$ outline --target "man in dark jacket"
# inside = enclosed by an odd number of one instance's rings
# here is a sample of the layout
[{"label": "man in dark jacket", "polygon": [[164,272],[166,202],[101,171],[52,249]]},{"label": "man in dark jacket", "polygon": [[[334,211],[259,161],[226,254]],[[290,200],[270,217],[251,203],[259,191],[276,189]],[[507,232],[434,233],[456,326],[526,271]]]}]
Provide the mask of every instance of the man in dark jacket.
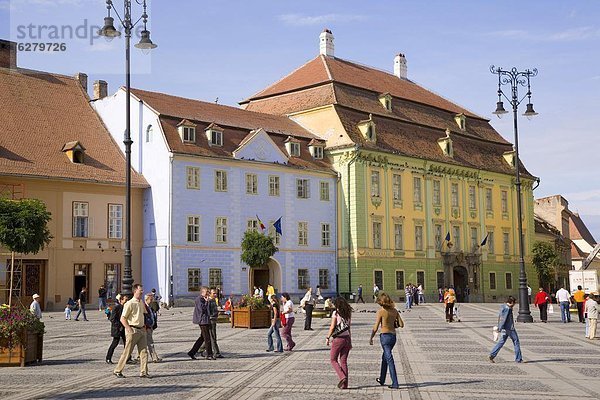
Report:
[{"label": "man in dark jacket", "polygon": [[210,329],[211,325],[209,307],[209,292],[207,287],[202,287],[200,294],[195,301],[195,306],[193,316],[193,323],[200,325],[201,334],[194,344],[191,350],[187,353],[190,358],[195,360],[196,359],[195,355],[198,351],[203,343],[206,342],[207,360],[215,360],[213,353],[210,335]]},{"label": "man in dark jacket", "polygon": [[[212,347],[213,355],[217,358],[223,358],[220,352],[217,341],[217,323],[218,319],[219,311],[216,299],[218,294],[216,289],[210,289],[210,294],[208,302],[210,318],[210,336]],[[201,354],[204,355],[207,343],[205,341],[200,349]]]},{"label": "man in dark jacket", "polygon": [[87,288],[85,287],[84,286],[79,294],[78,301],[79,310],[76,316],[75,321],[79,321],[79,317],[82,312],[83,314],[84,321],[88,321],[86,314],[86,310],[85,307],[87,300]]},{"label": "man in dark jacket", "polygon": [[106,357],[106,363],[113,364],[112,359],[113,353],[122,338],[123,344],[124,347],[126,343],[125,331],[123,326],[120,320],[123,308],[123,304],[125,304],[129,298],[125,295],[118,295],[118,302],[111,311],[109,319],[111,323],[111,336],[113,340],[108,350]]}]

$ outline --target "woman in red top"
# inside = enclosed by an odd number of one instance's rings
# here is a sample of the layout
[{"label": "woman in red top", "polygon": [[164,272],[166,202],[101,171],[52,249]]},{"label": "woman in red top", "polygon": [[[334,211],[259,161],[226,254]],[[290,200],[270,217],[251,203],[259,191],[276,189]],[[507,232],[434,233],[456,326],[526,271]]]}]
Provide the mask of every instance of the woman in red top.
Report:
[{"label": "woman in red top", "polygon": [[547,306],[550,299],[548,295],[544,290],[543,288],[539,288],[539,292],[536,295],[534,301],[535,306],[539,308],[541,321],[545,323],[547,322]]}]

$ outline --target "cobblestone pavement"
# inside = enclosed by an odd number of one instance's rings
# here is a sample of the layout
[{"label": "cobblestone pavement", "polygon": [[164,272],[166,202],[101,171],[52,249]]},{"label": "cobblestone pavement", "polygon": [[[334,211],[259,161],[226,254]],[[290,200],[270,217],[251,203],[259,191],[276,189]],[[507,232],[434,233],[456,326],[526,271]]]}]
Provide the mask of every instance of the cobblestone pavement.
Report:
[{"label": "cobblestone pavement", "polygon": [[[407,326],[399,332],[399,341],[394,353],[402,390],[383,389],[375,382],[379,369],[381,346],[368,346],[368,340],[376,306],[357,305],[353,320],[353,348],[349,357],[350,391],[336,389],[337,379],[329,363],[329,353],[324,343],[328,319],[313,319],[313,331],[302,331],[303,317],[298,315],[294,332],[297,345],[293,352],[280,355],[266,352],[266,330],[231,329],[228,324],[218,324],[219,345],[225,357],[216,361],[190,360],[186,354],[200,330],[191,323],[192,308],[164,309],[154,336],[157,350],[163,361],[149,366],[151,380],[140,379],[137,365],[128,365],[124,371],[126,380],[112,376],[112,367],[103,361],[110,341],[109,324],[102,313],[89,310],[90,322],[65,321],[61,313],[48,313],[43,317],[47,327],[44,344],[44,360],[42,364],[23,368],[2,368],[0,375],[0,399],[144,398],[195,399],[359,399],[600,399],[600,340],[590,341],[584,338],[584,325],[579,323],[561,324],[557,314],[551,315],[549,323],[517,324],[526,363],[516,365],[510,340],[501,352],[493,365],[486,358],[493,344],[490,337],[498,309],[498,304],[465,304],[461,306],[461,322],[444,323],[442,306],[438,304],[420,305],[402,314]],[[120,345],[115,354],[115,363],[122,350]],[[537,311],[533,308],[532,313],[537,321]]]}]

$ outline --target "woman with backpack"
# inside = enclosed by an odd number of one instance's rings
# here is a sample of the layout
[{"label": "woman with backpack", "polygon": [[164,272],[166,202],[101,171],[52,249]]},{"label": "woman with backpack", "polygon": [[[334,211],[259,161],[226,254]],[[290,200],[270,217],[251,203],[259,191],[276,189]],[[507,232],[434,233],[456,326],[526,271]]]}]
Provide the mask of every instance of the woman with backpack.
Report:
[{"label": "woman with backpack", "polygon": [[159,363],[162,359],[158,355],[155,349],[153,338],[153,332],[157,327],[157,313],[155,310],[157,305],[155,301],[152,293],[145,294],[145,304],[146,310],[150,318],[145,317],[146,333],[148,355],[149,355],[154,363]]},{"label": "woman with backpack", "polygon": [[348,302],[343,297],[337,297],[334,301],[335,311],[332,311],[331,322],[326,342],[328,346],[331,344],[330,357],[330,362],[338,376],[339,380],[337,387],[341,389],[348,389],[348,377],[349,373],[348,369],[347,360],[349,353],[352,348],[350,326],[352,309]]}]

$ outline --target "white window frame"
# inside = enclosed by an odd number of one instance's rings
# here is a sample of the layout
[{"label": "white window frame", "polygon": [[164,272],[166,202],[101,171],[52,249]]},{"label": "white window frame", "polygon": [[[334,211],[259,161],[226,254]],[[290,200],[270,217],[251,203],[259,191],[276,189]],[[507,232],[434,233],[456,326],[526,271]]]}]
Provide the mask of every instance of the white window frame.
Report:
[{"label": "white window frame", "polygon": [[413,177],[413,202],[416,203],[422,203],[422,182],[420,177]]},{"label": "white window frame", "polygon": [[477,208],[477,203],[476,186],[473,185],[469,185],[469,209],[472,210],[476,210]]},{"label": "white window frame", "polygon": [[324,150],[322,146],[314,146],[313,150],[315,159],[323,159]]},{"label": "white window frame", "polygon": [[441,181],[439,180],[433,180],[433,194],[432,199],[433,205],[438,206],[442,205],[441,204]]},{"label": "white window frame", "polygon": [[443,233],[441,224],[435,224],[434,227],[434,232],[435,250],[439,251],[442,247],[442,237]]},{"label": "white window frame", "polygon": [[415,251],[419,251],[420,252],[424,251],[423,234],[423,226],[421,225],[415,225]]},{"label": "white window frame", "polygon": [[331,245],[331,227],[329,223],[322,223],[321,226],[321,246],[324,247],[330,247]]},{"label": "white window frame", "polygon": [[196,189],[196,190],[200,189],[200,168],[198,167],[190,166],[186,166],[186,168],[187,186],[186,184],[187,189]]},{"label": "white window frame", "polygon": [[246,189],[246,194],[253,195],[257,195],[258,193],[258,175],[253,173],[246,173],[245,175]]},{"label": "white window frame", "polygon": [[300,157],[300,143],[294,142],[290,142],[290,156],[295,157]]},{"label": "white window frame", "polygon": [[[72,237],[89,237],[89,225],[90,221],[89,212],[89,203],[87,202],[74,201],[72,207],[72,217],[73,221],[72,228]],[[77,221],[82,221],[80,226]],[[81,232],[77,227],[81,226]]]},{"label": "white window frame", "polygon": [[503,255],[508,256],[510,255],[510,233],[508,232],[503,232]]},{"label": "white window frame", "polygon": [[310,181],[309,179],[305,179],[297,178],[296,181],[296,190],[297,198],[307,199],[310,198]]},{"label": "white window frame", "polygon": [[298,246],[308,246],[308,222],[304,221],[299,221],[298,224]]},{"label": "white window frame", "polygon": [[227,231],[228,227],[227,226],[227,222],[228,222],[226,217],[216,217],[215,222],[215,242],[218,243],[227,243],[227,237],[228,233]]},{"label": "white window frame", "polygon": [[501,193],[501,203],[502,213],[508,213],[508,191],[506,190],[502,190]]},{"label": "white window frame", "polygon": [[394,240],[395,250],[401,251],[404,250],[403,241],[403,224],[401,223],[394,223]]},{"label": "white window frame", "polygon": [[471,245],[472,249],[474,249],[478,248],[479,244],[478,237],[479,232],[477,227],[472,226],[470,229],[471,241]]},{"label": "white window frame", "polygon": [[452,238],[454,241],[455,250],[461,250],[461,240],[460,235],[461,231],[461,227],[457,225],[453,225],[452,228]]},{"label": "white window frame", "polygon": [[299,268],[297,271],[297,281],[298,289],[302,290],[307,288],[310,287],[310,273],[308,269],[306,268]]},{"label": "white window frame", "polygon": [[116,204],[108,203],[108,239],[122,239],[123,235],[123,204]]},{"label": "white window frame", "polygon": [[192,292],[199,291],[202,285],[201,274],[201,269],[199,268],[188,268],[187,270],[188,284],[188,292]]},{"label": "white window frame", "polygon": [[485,191],[486,211],[493,211],[493,193],[492,188],[486,188]]},{"label": "white window frame", "polygon": [[329,274],[329,269],[323,268],[322,268],[318,270],[319,276],[319,285],[320,289],[325,289],[325,290],[329,289],[329,283],[330,279]]},{"label": "white window frame", "polygon": [[187,126],[182,126],[182,142],[195,143],[196,129],[195,127]]},{"label": "white window frame", "polygon": [[451,183],[451,206],[454,207],[459,207],[460,202],[459,191],[459,187],[458,183]]},{"label": "white window frame", "polygon": [[382,247],[382,222],[380,221],[372,221],[372,236],[373,248],[377,249],[381,249]]},{"label": "white window frame", "polygon": [[375,170],[371,170],[371,197],[380,197],[380,172]]},{"label": "white window frame", "polygon": [[320,200],[323,201],[330,201],[330,197],[329,182],[325,181],[321,181],[320,184]]},{"label": "white window frame", "polygon": [[260,229],[260,225],[258,219],[254,218],[252,218],[247,220],[246,229],[246,231],[251,231],[258,232]]},{"label": "white window frame", "polygon": [[221,287],[222,289],[223,284],[222,273],[222,269],[220,268],[209,268],[209,279],[208,286],[211,288]]},{"label": "white window frame", "polygon": [[392,182],[393,200],[397,202],[402,200],[402,176],[399,174],[393,174],[392,178]]},{"label": "white window frame", "polygon": [[275,175],[269,175],[269,196],[280,196],[280,177]]},{"label": "white window frame", "polygon": [[223,132],[216,130],[211,130],[210,133],[210,144],[211,146],[215,146],[222,147],[223,145]]},{"label": "white window frame", "polygon": [[215,170],[215,192],[227,192],[228,190],[228,182],[227,171],[223,170]]},{"label": "white window frame", "polygon": [[200,216],[196,215],[188,215],[186,219],[187,220],[186,229],[186,238],[188,243],[200,243]]}]

